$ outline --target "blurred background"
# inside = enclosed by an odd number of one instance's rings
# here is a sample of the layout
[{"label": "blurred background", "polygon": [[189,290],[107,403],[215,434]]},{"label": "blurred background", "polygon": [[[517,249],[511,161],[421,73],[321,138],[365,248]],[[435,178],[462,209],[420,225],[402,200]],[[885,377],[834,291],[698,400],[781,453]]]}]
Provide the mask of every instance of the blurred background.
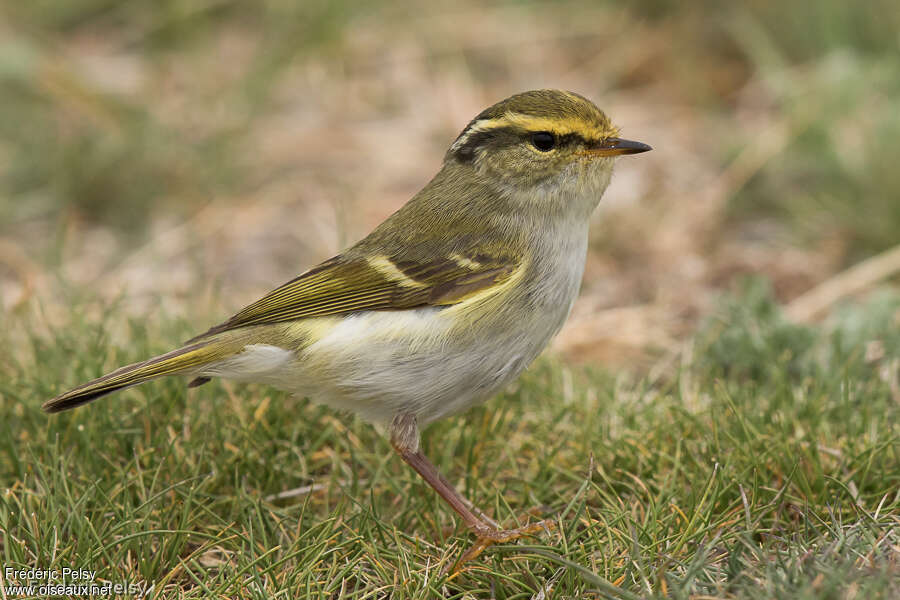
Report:
[{"label": "blurred background", "polygon": [[[485,106],[519,91],[544,87],[566,88],[592,98],[630,138],[650,143],[654,152],[619,160],[616,176],[596,215],[582,295],[555,349],[571,360],[612,365],[652,364],[678,346],[713,307],[718,297],[747,275],[763,275],[796,321],[818,320],[836,297],[853,297],[890,281],[900,234],[900,6],[896,0],[697,2],[456,2],[451,9],[414,2],[175,0],[33,0],[0,4],[0,302],[4,321],[38,308],[48,324],[64,325],[74,307],[98,321],[114,301],[132,316],[194,315],[198,332],[362,236],[412,196],[439,168],[444,151],[461,128]],[[850,266],[875,260],[880,270],[854,286],[834,277]]]}]

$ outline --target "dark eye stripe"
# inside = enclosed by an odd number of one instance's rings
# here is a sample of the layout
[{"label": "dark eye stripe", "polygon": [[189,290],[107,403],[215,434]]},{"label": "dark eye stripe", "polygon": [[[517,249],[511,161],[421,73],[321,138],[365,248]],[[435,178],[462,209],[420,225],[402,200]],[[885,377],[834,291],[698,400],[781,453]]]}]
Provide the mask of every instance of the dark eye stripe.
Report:
[{"label": "dark eye stripe", "polygon": [[[511,143],[526,143],[531,144],[533,134],[542,132],[527,131],[513,127],[501,127],[473,132],[468,131],[475,123],[474,121],[458,136],[457,140],[464,139],[464,144],[452,147],[449,155],[460,162],[467,163],[472,162],[475,158],[477,149],[487,145],[493,140],[503,138],[509,139]],[[553,133],[556,140],[555,148],[575,143],[590,144],[584,137],[576,133],[568,133],[561,135]],[[541,131],[547,134],[552,132]]]},{"label": "dark eye stripe", "polygon": [[561,135],[551,132],[542,132],[529,132],[528,136],[530,141],[533,141],[534,136],[543,133],[551,133],[554,137],[555,141],[554,148],[557,148],[576,143],[587,145],[591,142],[586,141],[584,137],[576,133],[569,133]]},{"label": "dark eye stripe", "polygon": [[503,127],[468,133],[468,127],[458,138],[465,138],[465,143],[451,150],[451,155],[461,162],[472,162],[475,157],[476,150],[480,147],[487,145],[493,139],[512,136],[516,134],[516,130],[511,127]]},{"label": "dark eye stripe", "polygon": [[584,137],[576,133],[568,133],[564,135],[558,136],[558,140],[557,145],[560,146],[576,143],[586,144],[587,143]]}]

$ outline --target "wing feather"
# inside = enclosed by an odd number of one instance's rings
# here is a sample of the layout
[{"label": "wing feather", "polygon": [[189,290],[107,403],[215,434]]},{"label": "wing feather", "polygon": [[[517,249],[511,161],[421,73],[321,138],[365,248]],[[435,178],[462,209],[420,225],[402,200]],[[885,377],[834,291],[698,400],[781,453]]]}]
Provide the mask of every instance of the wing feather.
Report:
[{"label": "wing feather", "polygon": [[220,332],[247,326],[277,323],[306,318],[342,314],[370,310],[403,310],[426,306],[444,306],[459,303],[472,295],[500,285],[510,278],[520,265],[508,257],[491,257],[481,254],[470,256],[455,253],[435,260],[414,260],[384,256],[366,259],[358,257],[339,255],[307,271],[244,308],[222,324],[215,326],[195,340]]}]

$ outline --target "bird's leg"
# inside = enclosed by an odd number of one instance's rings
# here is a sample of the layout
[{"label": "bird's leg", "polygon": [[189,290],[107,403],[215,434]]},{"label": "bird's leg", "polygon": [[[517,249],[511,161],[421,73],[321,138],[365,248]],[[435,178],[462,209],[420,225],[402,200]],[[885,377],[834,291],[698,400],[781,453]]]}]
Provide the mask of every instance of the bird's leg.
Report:
[{"label": "bird's leg", "polygon": [[555,524],[550,518],[515,529],[502,530],[490,519],[463,497],[438,471],[419,449],[419,434],[415,414],[400,414],[393,419],[390,428],[390,440],[393,448],[462,518],[466,524],[478,537],[476,544],[465,553],[456,564],[457,568],[466,561],[472,560],[492,544],[507,542],[532,533],[553,528]]}]

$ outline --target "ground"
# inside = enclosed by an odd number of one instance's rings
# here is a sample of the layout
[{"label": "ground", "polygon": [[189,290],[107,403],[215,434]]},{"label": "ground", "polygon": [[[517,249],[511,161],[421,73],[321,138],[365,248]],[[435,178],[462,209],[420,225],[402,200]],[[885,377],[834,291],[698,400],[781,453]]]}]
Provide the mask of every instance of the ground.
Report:
[{"label": "ground", "polygon": [[[899,12],[892,2],[758,2],[742,7],[710,2],[682,3],[466,3],[441,11],[402,1],[370,5],[272,0],[259,9],[231,1],[146,3],[80,0],[16,3],[0,8],[0,320],[0,418],[0,545],[4,568],[95,569],[97,581],[152,584],[159,597],[458,597],[888,598],[900,595],[900,418],[900,249],[900,178],[894,164],[900,138]],[[212,384],[188,391],[180,381],[157,382],[53,418],[39,412],[40,402],[105,370],[167,350],[366,233],[429,180],[454,136],[480,109],[509,94],[534,87],[569,88],[597,101],[628,137],[650,143],[654,151],[622,160],[592,225],[592,241],[580,300],[555,345],[516,385],[482,406],[425,431],[426,453],[469,497],[498,520],[556,517],[558,531],[492,550],[454,576],[441,573],[473,539],[367,424],[261,387]]]}]

